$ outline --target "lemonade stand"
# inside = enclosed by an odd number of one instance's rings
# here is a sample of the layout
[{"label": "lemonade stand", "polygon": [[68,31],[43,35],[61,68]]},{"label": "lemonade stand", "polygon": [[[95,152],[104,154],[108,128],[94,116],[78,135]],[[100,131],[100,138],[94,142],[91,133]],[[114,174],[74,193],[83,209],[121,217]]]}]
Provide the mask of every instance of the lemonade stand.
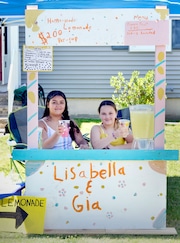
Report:
[{"label": "lemonade stand", "polygon": [[[145,138],[154,138],[153,150],[141,150],[137,149],[116,151],[110,150],[86,150],[58,151],[38,149],[37,129],[38,125],[37,113],[38,103],[37,87],[38,83],[38,71],[50,70],[52,63],[50,58],[44,65],[34,68],[31,64],[31,58],[25,59],[26,63],[28,90],[28,150],[14,150],[12,158],[26,160],[26,195],[30,197],[46,198],[46,208],[43,233],[102,234],[107,233],[114,234],[177,234],[175,229],[166,227],[166,160],[178,160],[178,151],[170,150],[164,150],[165,93],[166,47],[168,43],[168,9],[163,7],[154,9],[87,9],[81,10],[69,9],[48,10],[26,9],[26,44],[24,52],[28,49],[34,53],[38,49],[51,53],[52,46],[63,45],[72,45],[76,46],[89,45],[155,45],[155,102],[154,111],[147,113],[148,118],[139,114],[137,119],[136,112],[132,113],[132,118],[138,120],[138,127],[134,128],[138,137],[141,132],[139,128],[142,121],[154,120],[154,126],[148,128],[148,134]],[[27,233],[35,233],[25,225],[31,219],[27,217],[22,226]],[[139,15],[143,21],[138,20]]]}]

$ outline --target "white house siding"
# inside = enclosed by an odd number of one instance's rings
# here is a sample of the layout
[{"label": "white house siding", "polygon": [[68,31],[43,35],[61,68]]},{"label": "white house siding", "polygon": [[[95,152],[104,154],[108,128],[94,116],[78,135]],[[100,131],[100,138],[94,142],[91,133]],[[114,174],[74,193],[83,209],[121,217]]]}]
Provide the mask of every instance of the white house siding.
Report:
[{"label": "white house siding", "polygon": [[[130,52],[127,50],[114,50],[109,46],[96,46],[94,47],[54,47],[54,71],[49,73],[45,72],[43,73],[39,72],[39,83],[43,86],[46,96],[49,91],[56,89],[62,90],[66,95],[68,99],[71,114],[83,116],[91,115],[92,116],[97,115],[97,107],[101,99],[110,99],[112,96],[113,90],[110,84],[110,79],[112,75],[117,75],[118,72],[122,72],[127,80],[134,70],[139,70],[142,76],[149,70],[154,69],[155,57],[153,52]],[[174,50],[171,52],[167,52],[167,68],[166,72],[167,76],[167,106],[166,113],[167,119],[176,120],[180,119],[180,109],[178,110],[180,106],[180,86],[180,50]],[[20,49],[25,42],[24,37],[24,27],[20,27]],[[26,83],[26,73],[22,72],[21,79],[22,77],[21,83]]]}]

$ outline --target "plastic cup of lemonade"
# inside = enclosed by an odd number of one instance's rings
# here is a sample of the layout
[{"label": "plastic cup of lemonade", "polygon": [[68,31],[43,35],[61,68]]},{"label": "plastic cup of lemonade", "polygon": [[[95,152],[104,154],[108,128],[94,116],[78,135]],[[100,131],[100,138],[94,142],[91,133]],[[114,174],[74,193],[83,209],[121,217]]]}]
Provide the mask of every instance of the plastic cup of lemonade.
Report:
[{"label": "plastic cup of lemonade", "polygon": [[130,120],[126,119],[119,119],[120,127],[121,130],[123,134],[123,137],[127,137],[127,136],[129,133],[129,128]]},{"label": "plastic cup of lemonade", "polygon": [[62,135],[62,137],[68,137],[69,135],[70,120],[59,120],[59,126],[63,126],[64,127],[64,131]]}]

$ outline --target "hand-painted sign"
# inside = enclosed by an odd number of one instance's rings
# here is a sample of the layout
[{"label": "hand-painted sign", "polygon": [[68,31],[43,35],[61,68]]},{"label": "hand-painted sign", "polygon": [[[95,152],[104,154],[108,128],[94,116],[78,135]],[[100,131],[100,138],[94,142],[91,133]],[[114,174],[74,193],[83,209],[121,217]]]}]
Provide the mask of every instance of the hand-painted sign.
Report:
[{"label": "hand-painted sign", "polygon": [[47,197],[47,211],[45,221],[45,230],[56,229],[160,229],[165,228],[166,224],[166,161],[91,161],[85,160],[83,161],[29,161],[26,165],[26,193],[29,195],[37,195],[41,197]]},{"label": "hand-painted sign", "polygon": [[[67,10],[69,9],[51,10],[26,10],[25,22],[26,26],[26,44],[30,46],[36,45],[39,46],[92,46],[123,45],[127,45],[124,40],[125,32],[125,23],[131,21],[136,21],[139,23],[145,23],[149,21],[156,21],[168,19],[168,9],[138,9],[134,8],[132,9],[87,9],[79,10],[75,9]],[[164,39],[161,37],[160,41]]]},{"label": "hand-painted sign", "polygon": [[44,221],[46,209],[46,199],[44,198],[24,196],[11,196],[13,197],[8,197],[0,200],[0,231],[17,232],[38,234],[42,234],[44,230]]}]

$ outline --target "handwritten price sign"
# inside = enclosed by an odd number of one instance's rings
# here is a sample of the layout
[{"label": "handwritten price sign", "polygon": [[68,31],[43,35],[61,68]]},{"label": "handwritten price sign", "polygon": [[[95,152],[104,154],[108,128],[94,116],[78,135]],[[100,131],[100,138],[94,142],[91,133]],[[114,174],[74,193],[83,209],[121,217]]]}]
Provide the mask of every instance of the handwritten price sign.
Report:
[{"label": "handwritten price sign", "polygon": [[154,21],[130,21],[126,22],[125,27],[125,43],[128,45],[164,45],[168,44],[169,40],[169,24],[168,20],[163,20],[165,21],[158,21],[160,22]]},{"label": "handwritten price sign", "polygon": [[23,49],[23,71],[44,71],[42,72],[52,71],[53,69],[53,50],[51,46],[42,47],[38,47],[24,46]]}]

